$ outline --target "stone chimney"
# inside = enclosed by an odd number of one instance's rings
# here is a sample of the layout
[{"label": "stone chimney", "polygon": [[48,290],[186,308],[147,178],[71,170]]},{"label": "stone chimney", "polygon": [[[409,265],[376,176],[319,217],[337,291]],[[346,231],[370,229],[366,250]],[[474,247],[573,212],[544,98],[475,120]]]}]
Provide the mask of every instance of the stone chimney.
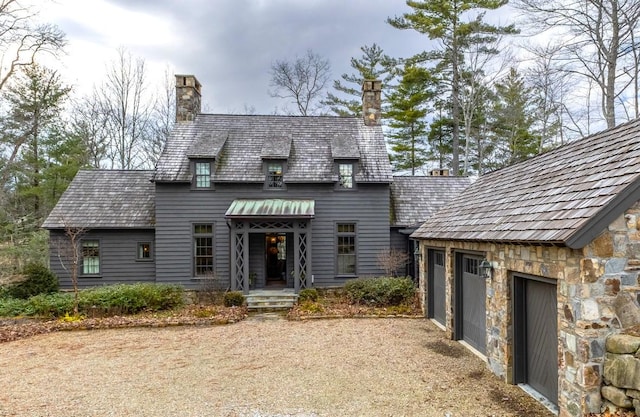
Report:
[{"label": "stone chimney", "polygon": [[362,88],[363,117],[365,125],[370,126],[374,126],[380,124],[381,120],[381,81],[377,80],[364,80]]},{"label": "stone chimney", "polygon": [[176,79],[176,123],[190,122],[194,120],[196,115],[201,112],[201,85],[194,75],[175,75]]}]

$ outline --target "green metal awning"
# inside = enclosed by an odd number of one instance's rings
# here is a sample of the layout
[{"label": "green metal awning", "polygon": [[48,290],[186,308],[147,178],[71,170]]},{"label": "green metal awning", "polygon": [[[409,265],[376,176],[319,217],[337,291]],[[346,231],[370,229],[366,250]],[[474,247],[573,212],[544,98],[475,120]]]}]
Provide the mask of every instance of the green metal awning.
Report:
[{"label": "green metal awning", "polygon": [[315,200],[309,200],[270,199],[238,199],[233,202],[225,213],[225,217],[233,219],[252,218],[314,218]]}]

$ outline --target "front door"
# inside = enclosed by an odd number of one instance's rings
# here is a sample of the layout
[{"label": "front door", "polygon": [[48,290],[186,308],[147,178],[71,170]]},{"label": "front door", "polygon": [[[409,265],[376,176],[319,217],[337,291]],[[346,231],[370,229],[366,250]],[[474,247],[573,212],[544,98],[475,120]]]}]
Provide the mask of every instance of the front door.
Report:
[{"label": "front door", "polygon": [[266,261],[266,275],[265,280],[267,285],[286,285],[287,258],[286,260],[287,248],[286,234],[282,233],[273,233],[264,235],[266,240],[265,245],[266,251],[265,255]]}]

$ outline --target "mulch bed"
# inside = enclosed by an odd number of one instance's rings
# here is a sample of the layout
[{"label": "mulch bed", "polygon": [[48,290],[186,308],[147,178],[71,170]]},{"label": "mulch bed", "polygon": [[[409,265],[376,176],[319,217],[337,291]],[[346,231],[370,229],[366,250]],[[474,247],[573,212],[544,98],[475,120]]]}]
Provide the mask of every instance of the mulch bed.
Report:
[{"label": "mulch bed", "polygon": [[[0,343],[21,339],[41,334],[62,331],[119,328],[144,327],[193,326],[232,324],[245,319],[248,315],[247,307],[223,307],[218,305],[204,304],[192,304],[176,310],[123,316],[93,317],[70,321],[63,319],[11,318],[0,318]],[[317,302],[305,302],[295,305],[286,316],[289,320],[299,320],[324,318],[377,317],[423,317],[417,301],[412,306],[392,307],[375,307],[351,304],[343,297],[334,295],[320,298]]]},{"label": "mulch bed", "polygon": [[202,325],[218,325],[234,323],[242,320],[247,317],[247,309],[243,307],[228,307],[201,305],[190,305],[176,310],[150,313],[144,313],[127,316],[118,316],[85,318],[75,321],[68,321],[64,319],[5,318],[0,320],[0,343],[21,339],[41,334],[60,331],[140,327],[161,327],[189,325],[193,326]]}]

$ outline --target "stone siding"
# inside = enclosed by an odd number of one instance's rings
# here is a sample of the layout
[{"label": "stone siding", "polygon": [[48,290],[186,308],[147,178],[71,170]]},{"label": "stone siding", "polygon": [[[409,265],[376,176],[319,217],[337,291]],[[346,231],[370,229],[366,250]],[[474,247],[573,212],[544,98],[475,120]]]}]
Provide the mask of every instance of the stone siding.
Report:
[{"label": "stone siding", "polygon": [[428,311],[428,297],[425,273],[428,269],[427,248],[444,249],[446,254],[446,334],[453,338],[454,321],[453,290],[455,253],[460,251],[476,253],[490,261],[493,267],[492,279],[487,281],[486,317],[487,339],[487,360],[489,368],[508,383],[513,383],[513,331],[512,294],[513,274],[517,273],[542,277],[557,281],[558,365],[559,370],[558,399],[559,415],[577,417],[590,412],[599,412],[602,404],[600,391],[605,353],[604,345],[607,335],[619,331],[620,325],[614,311],[613,302],[620,291],[637,287],[640,262],[640,206],[637,204],[616,220],[585,248],[579,250],[558,246],[527,245],[480,242],[421,240],[422,264],[419,288],[424,311]]},{"label": "stone siding", "polygon": [[606,355],[604,363],[604,384],[601,389],[603,400],[603,412],[607,409],[612,413],[621,409],[629,410],[633,409],[636,414],[640,414],[640,337],[632,335],[620,334],[610,336],[606,342]]}]

